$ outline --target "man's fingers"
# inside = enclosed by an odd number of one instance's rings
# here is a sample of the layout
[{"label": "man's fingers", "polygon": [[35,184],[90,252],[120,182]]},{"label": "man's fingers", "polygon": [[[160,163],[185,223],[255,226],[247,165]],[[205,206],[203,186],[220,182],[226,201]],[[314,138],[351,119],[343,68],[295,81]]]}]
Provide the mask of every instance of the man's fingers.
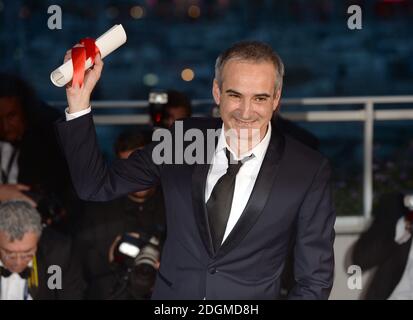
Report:
[{"label": "man's fingers", "polygon": [[97,56],[96,54],[94,66],[90,69],[86,71],[84,81],[84,86],[87,91],[92,92],[101,75],[103,67],[103,62],[100,57],[99,53]]},{"label": "man's fingers", "polygon": [[95,63],[93,67],[93,69],[98,77],[100,77],[103,67],[104,64],[102,59],[100,58],[100,54],[98,54],[95,59]]},{"label": "man's fingers", "polygon": [[67,54],[64,56],[64,60],[63,63],[65,63],[71,59],[71,54]]},{"label": "man's fingers", "polygon": [[100,53],[98,53],[95,57],[94,64],[91,70],[97,78],[98,80],[99,78],[101,73],[104,65],[103,61],[100,56]]},{"label": "man's fingers", "polygon": [[28,202],[31,206],[36,207],[37,207],[37,203],[32,199],[29,197],[22,194],[20,198],[20,200],[22,200]]},{"label": "man's fingers", "polygon": [[95,67],[96,65],[99,66],[103,66],[103,59],[102,61],[101,56],[99,52],[95,57]]},{"label": "man's fingers", "polygon": [[22,200],[27,202],[34,207],[37,207],[37,203],[32,199],[28,196],[21,192],[28,191],[31,189],[30,186],[23,184],[15,184],[14,187],[19,191],[14,193],[16,194],[14,195],[16,199]]},{"label": "man's fingers", "polygon": [[[70,50],[67,50],[65,55],[64,58],[64,63],[66,63],[70,58],[71,60],[71,53],[72,49],[68,49]],[[72,47],[83,47],[83,45],[78,43],[79,44],[76,44]]]},{"label": "man's fingers", "polygon": [[136,238],[140,238],[140,234],[136,232],[131,232],[127,234],[129,235]]},{"label": "man's fingers", "polygon": [[[72,85],[72,82],[69,82],[66,86],[67,91],[72,94],[75,94],[78,90],[82,89],[86,89],[88,91],[92,92],[92,91],[100,77],[103,67],[103,62],[99,52],[95,57],[94,63],[93,67],[85,71],[84,79],[84,83],[82,87],[80,87],[77,85]],[[71,50],[68,50],[64,58],[64,62],[67,62],[71,57]],[[73,47],[84,47],[80,44],[77,44]]]},{"label": "man's fingers", "polygon": [[64,57],[64,63],[66,63],[70,58],[71,60],[71,49],[67,51]]},{"label": "man's fingers", "polygon": [[70,90],[72,85],[72,81],[70,81],[70,82],[65,85],[67,86],[65,86],[67,90]]},{"label": "man's fingers", "polygon": [[15,185],[18,190],[21,191],[26,191],[30,190],[30,186],[22,184],[17,184]]}]

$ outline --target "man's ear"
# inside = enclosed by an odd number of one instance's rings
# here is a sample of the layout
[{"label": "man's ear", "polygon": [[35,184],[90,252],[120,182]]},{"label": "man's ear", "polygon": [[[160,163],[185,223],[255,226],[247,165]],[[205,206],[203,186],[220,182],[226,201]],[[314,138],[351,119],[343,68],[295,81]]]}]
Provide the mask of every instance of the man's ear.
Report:
[{"label": "man's ear", "polygon": [[273,101],[273,110],[274,112],[277,111],[278,107],[279,107],[279,103],[281,96],[281,89],[278,89],[275,95],[275,97]]},{"label": "man's ear", "polygon": [[212,92],[215,103],[219,106],[220,105],[220,101],[221,91],[219,87],[218,83],[216,79],[214,79],[213,83],[213,87]]}]

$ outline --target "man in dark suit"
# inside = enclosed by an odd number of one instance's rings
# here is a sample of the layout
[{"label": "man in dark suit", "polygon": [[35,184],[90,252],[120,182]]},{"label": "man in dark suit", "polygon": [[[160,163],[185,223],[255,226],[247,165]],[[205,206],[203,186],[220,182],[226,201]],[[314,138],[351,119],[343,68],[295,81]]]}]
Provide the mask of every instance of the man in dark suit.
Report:
[{"label": "man in dark suit", "polygon": [[[167,225],[167,237],[163,248],[161,264],[153,295],[153,299],[273,299],[279,297],[280,279],[290,242],[294,243],[294,276],[296,283],[288,296],[292,299],[328,299],[333,283],[334,257],[333,251],[335,212],[331,199],[329,163],[323,156],[280,131],[271,120],[279,105],[284,69],[281,59],[268,45],[258,42],[241,42],[224,51],[217,60],[212,94],[220,110],[221,119],[191,119],[176,121],[170,132],[172,136],[164,135],[161,143],[153,143],[134,153],[126,160],[117,160],[109,168],[104,162],[98,147],[90,106],[90,95],[101,74],[103,63],[98,55],[93,68],[86,73],[83,86],[67,86],[68,107],[65,120],[56,124],[57,132],[66,156],[74,185],[80,197],[87,200],[104,201],[135,191],[147,189],[161,181],[165,201]],[[196,159],[191,158],[195,149]],[[71,57],[69,51],[64,59]]]},{"label": "man in dark suit", "polygon": [[371,225],[360,237],[353,247],[351,254],[353,264],[358,266],[364,271],[377,267],[368,285],[363,293],[363,298],[369,300],[402,299],[410,300],[413,296],[413,289],[411,288],[412,248],[411,227],[409,219],[409,210],[404,204],[404,194],[395,192],[386,194],[380,197],[378,204],[375,208],[374,213],[374,219]]},{"label": "man in dark suit", "polygon": [[76,257],[72,248],[72,242],[64,236],[49,228],[43,230],[39,213],[31,205],[24,201],[7,201],[0,204],[0,300],[46,300],[83,299],[85,284],[83,280],[80,262]]},{"label": "man in dark suit", "polygon": [[63,207],[67,210],[54,210],[52,219],[55,225],[59,224],[59,229],[69,231],[67,223],[65,213],[69,216],[77,213],[78,209],[68,170],[54,133],[53,123],[61,116],[61,112],[43,103],[37,96],[29,84],[19,77],[8,74],[0,73],[0,182],[0,202],[18,199],[27,201],[33,205],[38,205],[38,209],[43,216],[45,221],[52,216],[42,208],[54,204],[56,208]]},{"label": "man in dark suit", "polygon": [[[0,143],[9,143],[13,149],[11,159],[0,159],[7,164],[1,168],[2,174],[0,178],[2,186],[18,183],[34,188],[41,188],[48,192],[53,191],[58,192],[65,188],[70,180],[65,164],[61,163],[62,156],[53,132],[53,123],[61,116],[61,112],[44,104],[39,100],[31,87],[24,81],[16,76],[0,73]],[[6,158],[1,148],[0,155]],[[0,195],[0,200],[12,200],[10,199],[3,199]],[[13,169],[14,161],[17,168]],[[29,200],[20,195],[22,199]]]}]

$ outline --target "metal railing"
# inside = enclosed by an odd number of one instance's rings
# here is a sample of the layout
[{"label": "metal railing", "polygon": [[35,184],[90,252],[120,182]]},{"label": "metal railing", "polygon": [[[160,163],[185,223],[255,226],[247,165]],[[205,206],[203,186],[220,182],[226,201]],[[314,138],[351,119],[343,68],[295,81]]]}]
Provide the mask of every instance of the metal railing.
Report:
[{"label": "metal railing", "polygon": [[[385,109],[375,110],[375,105],[396,104],[406,104],[413,103],[413,96],[376,96],[354,97],[308,98],[294,99],[282,99],[281,103],[283,107],[282,116],[293,121],[318,122],[328,122],[335,121],[352,122],[364,122],[363,145],[363,216],[338,217],[336,224],[336,231],[342,233],[361,231],[370,222],[373,199],[373,155],[374,121],[381,121],[408,120],[413,120],[413,104],[411,109]],[[112,114],[105,114],[103,115],[94,115],[95,123],[99,125],[121,125],[148,124],[150,120],[149,116],[145,114],[132,115]],[[139,100],[107,100],[105,101],[92,101],[93,108],[100,109],[123,109],[127,108],[132,109],[147,109],[147,101]],[[309,110],[291,111],[287,111],[289,106],[325,106],[327,105],[331,106],[346,105],[352,106],[357,105],[364,107],[359,110],[329,110],[315,111]],[[202,105],[214,105],[213,100],[209,99],[200,99],[191,101],[194,107]],[[64,106],[67,102],[50,102],[51,105],[58,106]]]}]

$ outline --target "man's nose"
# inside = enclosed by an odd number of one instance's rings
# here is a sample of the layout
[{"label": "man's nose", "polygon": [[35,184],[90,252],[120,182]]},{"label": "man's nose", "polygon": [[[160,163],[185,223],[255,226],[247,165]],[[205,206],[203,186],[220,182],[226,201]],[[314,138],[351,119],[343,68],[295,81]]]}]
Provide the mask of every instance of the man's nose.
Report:
[{"label": "man's nose", "polygon": [[22,257],[17,256],[16,259],[16,264],[15,262],[16,269],[24,269],[26,266],[26,261],[21,258]]},{"label": "man's nose", "polygon": [[239,109],[240,111],[240,115],[242,119],[242,120],[246,120],[250,119],[250,117],[252,110],[252,105],[250,100],[248,99],[242,99]]}]

